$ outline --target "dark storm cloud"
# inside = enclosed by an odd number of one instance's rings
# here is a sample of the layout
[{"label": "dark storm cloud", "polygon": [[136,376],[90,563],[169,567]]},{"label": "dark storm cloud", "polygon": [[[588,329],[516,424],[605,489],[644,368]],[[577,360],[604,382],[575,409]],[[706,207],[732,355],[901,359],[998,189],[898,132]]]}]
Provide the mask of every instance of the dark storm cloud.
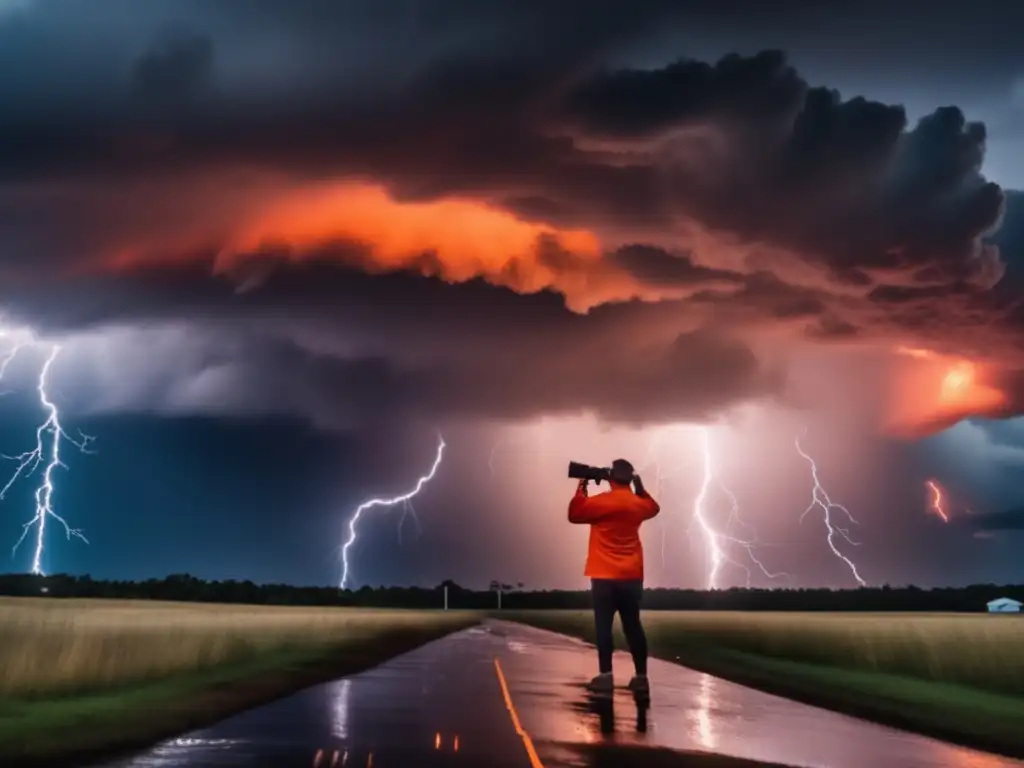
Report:
[{"label": "dark storm cloud", "polygon": [[579,123],[583,131],[591,135],[634,138],[651,136],[683,125],[723,118],[740,123],[791,118],[798,112],[805,93],[805,84],[788,64],[781,51],[765,51],[750,58],[731,54],[715,64],[682,59],[658,70],[629,70],[603,71],[574,86],[565,96],[566,117]]},{"label": "dark storm cloud", "polygon": [[957,524],[964,526],[975,532],[991,532],[1024,530],[1024,508],[1016,508],[994,513],[972,515],[958,519]]},{"label": "dark storm cloud", "polygon": [[[156,410],[160,412],[299,413],[330,429],[386,423],[441,422],[455,417],[518,419],[541,413],[577,414],[589,410],[617,421],[636,423],[711,418],[736,401],[785,396],[785,374],[725,330],[693,329],[657,305],[603,306],[584,316],[568,312],[559,296],[546,292],[523,297],[481,282],[453,285],[409,274],[371,276],[323,262],[285,268],[271,275],[259,290],[239,295],[224,281],[211,282],[200,270],[169,270],[77,285],[75,292],[56,297],[63,313],[51,312],[43,331],[60,336],[68,330],[113,322],[116,328],[136,328],[154,320],[174,326],[181,316],[200,318],[178,332],[114,332],[101,354],[102,368],[83,356],[74,362],[93,370],[76,389],[80,401],[100,410]],[[40,297],[27,294],[11,306],[16,318],[27,318]],[[139,388],[124,371],[140,369],[152,386]]]},{"label": "dark storm cloud", "polygon": [[133,67],[133,81],[140,96],[155,100],[179,99],[195,94],[208,84],[212,71],[214,59],[214,45],[209,37],[182,30],[170,30],[136,60]]},{"label": "dark storm cloud", "polygon": [[[881,333],[1016,359],[1021,347],[1015,294],[988,290],[1001,273],[996,250],[980,247],[1003,213],[1004,193],[980,174],[986,130],[949,106],[910,126],[903,109],[811,86],[775,51],[705,63],[682,58],[654,69],[626,69],[609,61],[692,6],[668,2],[401,2],[361,3],[195,2],[107,5],[87,20],[69,4],[43,0],[17,22],[0,20],[0,56],[39,68],[36,89],[12,78],[0,82],[0,238],[17,290],[8,289],[11,310],[46,326],[191,317],[267,335],[267,359],[244,347],[269,367],[284,365],[374,411],[413,402],[432,409],[503,415],[592,407],[622,419],[706,413],[741,398],[780,393],[783,378],[728,332],[697,331],[703,319],[788,322],[820,341]],[[278,257],[261,253],[241,295],[203,278],[246,206],[251,184],[236,178],[190,189],[188,179],[231,166],[277,174],[295,183],[343,177],[379,182],[400,200],[427,200],[449,195],[475,198],[546,224],[626,233],[599,261],[588,260],[545,235],[529,260],[514,261],[488,280],[520,290],[539,266],[566,277],[564,292],[588,293],[607,273],[633,280],[644,299],[688,296],[684,305],[596,307],[586,318],[571,314],[549,293],[520,297],[474,283],[459,288],[398,279],[369,280],[318,264],[312,272],[290,262],[312,250],[308,243],[283,243]],[[48,274],[154,232],[175,234],[214,214],[224,217],[220,241],[178,245],[167,236],[160,257],[197,266],[33,283],[31,268]],[[324,259],[374,270],[370,249],[318,246]],[[445,278],[444,253],[428,251],[403,266]],[[1018,227],[1012,203],[996,240],[1012,263]],[[316,335],[354,339],[371,351],[316,351]],[[798,285],[786,265],[795,258],[827,275]],[[764,254],[720,267],[718,254],[732,250]],[[658,339],[651,350],[637,339]]]},{"label": "dark storm cloud", "polygon": [[1006,194],[1004,218],[1001,227],[990,238],[991,242],[999,248],[1005,264],[1005,278],[997,287],[998,292],[1010,299],[1019,299],[1024,285],[1024,192],[1009,190]]},{"label": "dark storm cloud", "polygon": [[716,269],[695,264],[689,254],[672,254],[664,249],[649,245],[635,244],[621,247],[609,255],[609,259],[630,274],[645,282],[663,285],[692,285],[701,287],[718,282],[726,284],[741,285],[746,282],[745,276],[728,270]]},{"label": "dark storm cloud", "polygon": [[707,177],[678,178],[676,205],[710,226],[723,227],[752,239],[788,247],[830,266],[838,277],[877,271],[880,279],[916,277],[942,283],[971,278],[988,288],[1001,275],[992,255],[981,258],[977,241],[1000,221],[1003,192],[980,175],[985,139],[984,125],[967,121],[960,109],[943,107],[910,128],[903,109],[858,98],[844,101],[836,91],[810,87],[787,65],[782,52],[766,52],[750,58],[728,56],[715,65],[682,60],[659,70],[615,72],[592,77],[569,96],[569,109],[579,115],[584,130],[600,135],[634,136],[714,126],[733,146],[726,163],[709,163]]}]

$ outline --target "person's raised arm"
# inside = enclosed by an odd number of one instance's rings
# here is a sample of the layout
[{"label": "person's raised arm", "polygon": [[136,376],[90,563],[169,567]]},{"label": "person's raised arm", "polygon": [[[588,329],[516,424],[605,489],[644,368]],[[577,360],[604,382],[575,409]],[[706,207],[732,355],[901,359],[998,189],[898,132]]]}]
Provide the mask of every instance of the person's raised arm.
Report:
[{"label": "person's raised arm", "polygon": [[579,482],[577,490],[568,507],[568,519],[570,523],[579,524],[589,524],[595,522],[604,516],[605,512],[601,497],[592,498],[588,497],[587,487],[588,481],[584,479]]},{"label": "person's raised arm", "polygon": [[646,490],[639,475],[634,473],[633,483],[636,495],[641,501],[643,508],[643,518],[646,520],[653,518],[660,512],[660,506]]}]

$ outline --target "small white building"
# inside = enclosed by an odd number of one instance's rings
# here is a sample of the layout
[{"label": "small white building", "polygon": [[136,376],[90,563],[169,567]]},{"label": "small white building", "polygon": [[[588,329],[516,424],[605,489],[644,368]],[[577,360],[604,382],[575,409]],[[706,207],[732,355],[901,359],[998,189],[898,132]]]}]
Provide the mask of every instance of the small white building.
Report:
[{"label": "small white building", "polygon": [[989,601],[987,604],[988,612],[993,613],[1020,613],[1024,603],[1013,599],[1004,597]]}]

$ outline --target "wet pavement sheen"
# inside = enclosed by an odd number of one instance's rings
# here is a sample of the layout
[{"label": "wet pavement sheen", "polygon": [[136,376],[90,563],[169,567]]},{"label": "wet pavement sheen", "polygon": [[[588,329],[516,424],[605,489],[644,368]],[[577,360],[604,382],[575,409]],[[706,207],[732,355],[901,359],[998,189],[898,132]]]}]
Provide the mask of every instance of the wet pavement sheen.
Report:
[{"label": "wet pavement sheen", "polygon": [[[762,693],[665,662],[651,660],[652,695],[649,707],[638,705],[625,689],[602,703],[587,696],[582,684],[593,674],[596,661],[593,649],[580,642],[538,629],[500,622],[490,622],[431,643],[363,674],[317,686],[160,745],[137,756],[105,764],[109,768],[221,768],[225,766],[343,768],[388,768],[392,766],[486,766],[496,768],[549,768],[581,764],[562,744],[624,743],[704,751],[809,768],[1024,768],[1023,762],[956,747]],[[631,671],[628,656],[616,654],[616,671],[623,684]]]}]

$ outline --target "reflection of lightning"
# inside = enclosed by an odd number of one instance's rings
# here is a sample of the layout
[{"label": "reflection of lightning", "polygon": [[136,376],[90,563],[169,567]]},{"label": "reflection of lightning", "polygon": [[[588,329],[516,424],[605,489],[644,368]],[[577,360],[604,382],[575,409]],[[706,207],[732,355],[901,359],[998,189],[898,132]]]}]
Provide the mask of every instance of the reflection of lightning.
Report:
[{"label": "reflection of lightning", "polygon": [[935,512],[944,522],[949,523],[949,518],[944,508],[943,494],[939,485],[933,478],[926,481],[926,485],[929,489],[931,493],[931,510]]},{"label": "reflection of lightning", "polygon": [[[75,537],[88,543],[81,531],[71,527],[63,517],[57,514],[53,508],[54,482],[54,470],[66,467],[61,458],[60,449],[62,438],[83,452],[90,453],[89,446],[93,438],[83,434],[77,439],[71,437],[64,431],[57,406],[49,397],[47,389],[49,372],[60,351],[60,347],[54,344],[40,372],[37,385],[39,401],[47,415],[45,421],[37,427],[35,449],[16,455],[2,457],[17,462],[17,469],[0,491],[1,501],[20,477],[28,477],[45,464],[40,484],[35,491],[36,512],[32,518],[24,524],[22,534],[13,547],[12,554],[16,552],[34,525],[36,529],[36,544],[32,568],[33,574],[42,574],[42,558],[44,550],[47,517],[51,517],[62,525],[68,538]],[[0,360],[0,378],[16,354],[30,342],[22,340]]]},{"label": "reflection of lightning", "polygon": [[819,477],[816,463],[812,457],[805,452],[801,446],[799,438],[796,438],[795,443],[797,452],[810,464],[813,482],[812,499],[810,504],[801,516],[801,523],[808,513],[816,507],[822,510],[825,524],[828,530],[827,541],[833,553],[848,566],[857,582],[862,586],[868,586],[861,577],[855,565],[849,558],[842,554],[836,546],[834,539],[836,532],[852,545],[858,546],[850,537],[848,530],[834,524],[831,518],[832,511],[837,510],[845,514],[852,523],[857,524],[856,520],[845,506],[832,502],[829,496],[822,486]]},{"label": "reflection of lightning", "polygon": [[[745,572],[747,588],[751,586],[751,571],[747,566],[729,556],[729,550],[734,546],[742,548],[750,559],[767,578],[775,579],[789,574],[770,572],[756,555],[754,549],[758,544],[756,532],[750,524],[741,519],[737,496],[716,476],[709,428],[699,427],[703,470],[700,488],[693,502],[691,528],[695,524],[704,538],[706,550],[710,554],[711,566],[707,582],[708,589],[718,589],[718,577],[722,566],[728,563]],[[730,500],[730,514],[724,532],[716,529],[709,519],[707,504],[713,486]],[[666,473],[659,462],[650,460],[654,453],[654,440],[652,442],[646,467],[654,466],[655,472],[655,498],[659,497],[664,480],[678,474],[682,465]],[[753,533],[753,538],[742,538],[733,534],[734,526],[742,526]],[[664,538],[662,552],[664,558]]]},{"label": "reflection of lightning", "polygon": [[378,506],[391,507],[400,504],[405,504],[418,494],[427,482],[433,479],[440,465],[445,447],[444,439],[439,436],[439,442],[436,457],[432,467],[428,474],[420,478],[412,491],[393,498],[385,499],[375,498],[361,504],[356,510],[349,522],[349,536],[342,548],[343,574],[340,583],[340,588],[344,589],[347,585],[349,570],[348,551],[357,538],[356,525],[363,512]]}]

